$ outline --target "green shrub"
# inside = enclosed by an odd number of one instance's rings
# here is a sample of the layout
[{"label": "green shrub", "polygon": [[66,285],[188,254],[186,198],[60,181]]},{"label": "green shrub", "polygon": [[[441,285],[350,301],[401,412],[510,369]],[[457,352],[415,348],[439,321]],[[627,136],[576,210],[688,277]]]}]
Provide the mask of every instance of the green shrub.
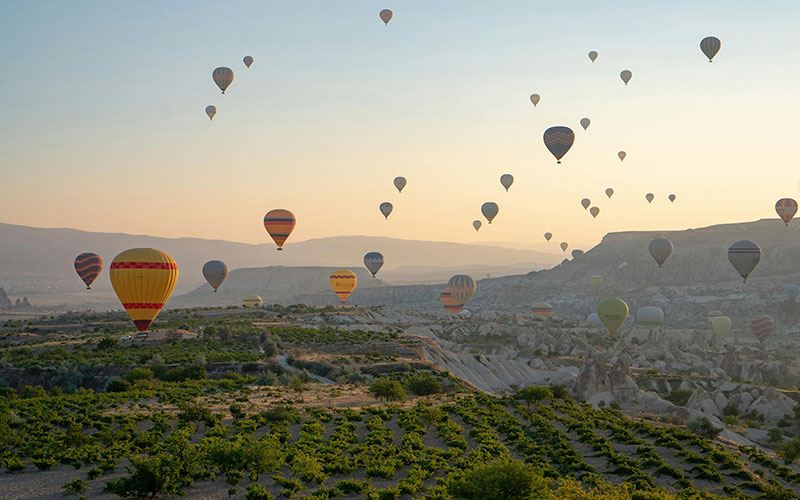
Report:
[{"label": "green shrub", "polygon": [[377,379],[370,384],[369,391],[374,397],[388,401],[401,401],[405,399],[405,393],[402,386],[398,381],[383,377]]},{"label": "green shrub", "polygon": [[406,384],[409,391],[418,396],[424,396],[434,394],[442,393],[442,386],[440,381],[435,377],[429,373],[422,373],[420,374],[409,378]]},{"label": "green shrub", "polygon": [[83,493],[87,491],[88,483],[87,483],[79,478],[74,478],[71,482],[64,485],[62,487],[65,491],[65,495],[71,494],[72,495],[77,495]]},{"label": "green shrub", "polygon": [[252,483],[246,487],[245,500],[273,500],[273,496],[264,486],[258,483]]},{"label": "green shrub", "polygon": [[466,473],[463,478],[457,479],[449,483],[447,487],[448,493],[458,500],[476,500],[501,499],[530,500],[544,496],[544,492],[549,490],[544,479],[529,466],[517,460],[500,460],[484,466],[480,466]]},{"label": "green shrub", "polygon": [[692,395],[694,391],[687,389],[680,389],[676,390],[673,390],[669,395],[663,398],[677,406],[685,406]]}]

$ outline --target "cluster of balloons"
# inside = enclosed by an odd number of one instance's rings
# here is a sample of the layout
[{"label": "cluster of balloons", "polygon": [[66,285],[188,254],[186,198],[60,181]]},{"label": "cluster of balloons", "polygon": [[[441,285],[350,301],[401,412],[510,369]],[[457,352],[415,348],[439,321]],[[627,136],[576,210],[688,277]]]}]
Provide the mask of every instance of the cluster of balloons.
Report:
[{"label": "cluster of balloons", "polygon": [[[223,95],[228,87],[233,83],[234,77],[234,73],[232,69],[228,67],[216,67],[212,73],[212,79],[217,86],[221,91]],[[209,105],[205,107],[205,112],[211,122],[217,113],[217,108],[213,105]],[[253,57],[248,55],[243,58],[243,61],[248,70],[254,61]]]}]

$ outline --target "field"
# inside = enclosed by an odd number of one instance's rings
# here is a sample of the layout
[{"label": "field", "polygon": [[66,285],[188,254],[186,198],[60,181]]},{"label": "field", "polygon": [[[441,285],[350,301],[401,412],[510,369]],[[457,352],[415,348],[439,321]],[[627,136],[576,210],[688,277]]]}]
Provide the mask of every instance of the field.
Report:
[{"label": "field", "polygon": [[735,446],[701,430],[699,435],[657,417],[632,419],[611,408],[598,409],[571,399],[563,388],[529,387],[508,398],[482,394],[423,360],[418,338],[404,336],[400,328],[387,331],[338,330],[328,326],[308,327],[308,314],[320,314],[323,309],[280,308],[269,311],[169,311],[158,321],[156,335],[120,342],[119,337],[131,333],[122,315],[66,315],[49,319],[5,322],[0,339],[0,453],[3,499],[160,497],[275,499],[284,498],[452,499],[516,497],[490,488],[524,479],[536,498],[666,499],[671,498],[798,498],[800,475],[794,466],[758,450]]}]

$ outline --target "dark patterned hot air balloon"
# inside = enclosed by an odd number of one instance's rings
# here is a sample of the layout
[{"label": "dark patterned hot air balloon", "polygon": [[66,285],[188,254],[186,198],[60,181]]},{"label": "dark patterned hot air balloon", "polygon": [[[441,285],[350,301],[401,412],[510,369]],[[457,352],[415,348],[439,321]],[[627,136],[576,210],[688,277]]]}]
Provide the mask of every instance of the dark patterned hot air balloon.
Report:
[{"label": "dark patterned hot air balloon", "polygon": [[745,282],[749,276],[756,267],[760,261],[762,253],[761,248],[754,242],[747,240],[740,240],[731,245],[728,250],[728,259]]},{"label": "dark patterned hot air balloon", "polygon": [[365,255],[363,259],[365,267],[369,270],[374,279],[378,271],[380,270],[384,263],[384,257],[381,253],[377,252],[370,252]]},{"label": "dark patterned hot air balloon", "polygon": [[227,265],[223,262],[218,260],[212,260],[205,263],[202,269],[202,273],[207,282],[211,285],[216,294],[218,288],[225,279],[228,273]]},{"label": "dark patterned hot air balloon", "polygon": [[752,318],[751,323],[751,330],[760,342],[764,342],[774,330],[774,320],[769,316],[764,315]]},{"label": "dark patterned hot air balloon", "polygon": [[264,224],[265,228],[278,247],[277,250],[281,250],[286,240],[292,232],[296,224],[296,220],[292,212],[284,209],[274,209],[266,213],[264,217]]},{"label": "dark patterned hot air balloon", "polygon": [[776,212],[779,216],[785,223],[787,226],[791,220],[797,212],[798,208],[798,204],[794,199],[788,198],[782,198],[776,202],[775,207]]},{"label": "dark patterned hot air balloon", "polygon": [[214,70],[212,74],[212,78],[224,95],[226,90],[234,80],[234,72],[230,68],[226,67],[219,67]]},{"label": "dark patterned hot air balloon", "polygon": [[700,45],[701,50],[708,59],[711,64],[713,57],[717,54],[721,47],[721,42],[718,38],[713,36],[709,36],[701,40]]},{"label": "dark patterned hot air balloon", "polygon": [[573,131],[570,128],[562,126],[555,126],[547,129],[544,133],[543,139],[546,146],[553,156],[557,159],[557,163],[561,163],[561,159],[569,150],[573,145],[575,136]]},{"label": "dark patterned hot air balloon", "polygon": [[74,262],[74,266],[77,273],[87,286],[87,289],[91,289],[91,285],[99,275],[101,273],[103,266],[103,262],[100,256],[94,253],[86,252],[77,256]]}]

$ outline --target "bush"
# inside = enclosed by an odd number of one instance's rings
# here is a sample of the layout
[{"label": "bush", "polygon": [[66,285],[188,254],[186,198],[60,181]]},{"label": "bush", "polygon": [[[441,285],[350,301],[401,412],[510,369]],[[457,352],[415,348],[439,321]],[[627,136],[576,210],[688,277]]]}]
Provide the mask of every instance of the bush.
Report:
[{"label": "bush", "polygon": [[663,398],[677,406],[685,406],[692,395],[694,391],[687,389],[680,389],[676,390],[673,390],[669,395]]},{"label": "bush", "polygon": [[790,463],[795,461],[800,455],[800,438],[795,438],[794,440],[784,443],[777,447],[776,451],[779,457],[781,457],[786,463]]},{"label": "bush", "polygon": [[778,428],[770,428],[768,431],[768,436],[771,442],[777,442],[782,440],[783,438],[783,432]]},{"label": "bush", "polygon": [[407,383],[408,390],[412,393],[418,396],[422,396],[441,393],[442,391],[442,386],[439,380],[429,373],[423,373],[410,378]]},{"label": "bush", "polygon": [[723,408],[722,413],[725,416],[737,416],[738,418],[739,414],[738,405],[733,401],[731,401]]},{"label": "bush", "polygon": [[556,386],[551,386],[551,388],[553,395],[556,399],[567,400],[572,398],[568,390],[564,387],[560,385],[554,385]]},{"label": "bush", "polygon": [[379,378],[370,384],[369,391],[374,397],[388,401],[401,401],[405,399],[405,393],[402,386],[398,381],[387,378]]},{"label": "bush", "polygon": [[269,423],[277,423],[286,422],[292,424],[298,423],[301,421],[301,417],[299,413],[295,408],[288,406],[274,406],[260,413]]},{"label": "bush", "polygon": [[272,500],[273,498],[272,494],[262,485],[258,483],[254,483],[247,486],[245,496],[245,500]]},{"label": "bush", "polygon": [[553,391],[549,387],[543,386],[530,386],[523,389],[519,392],[519,396],[526,401],[529,405],[535,402],[542,401],[548,399],[552,399],[554,395]]},{"label": "bush", "polygon": [[229,406],[229,410],[233,418],[238,420],[243,418],[247,415],[242,404],[234,402]]},{"label": "bush", "polygon": [[71,482],[64,485],[62,487],[65,491],[65,495],[71,494],[72,495],[77,495],[86,492],[88,484],[84,481],[79,478],[74,478]]},{"label": "bush", "polygon": [[130,383],[126,380],[114,377],[109,380],[105,390],[108,392],[124,392],[130,390]]},{"label": "bush", "polygon": [[698,417],[691,420],[687,423],[687,428],[692,432],[706,438],[712,439],[720,433],[722,429],[715,427],[707,417]]},{"label": "bush", "polygon": [[500,499],[531,500],[540,497],[549,496],[549,489],[544,479],[535,473],[531,467],[519,461],[513,460],[503,460],[476,468],[465,474],[463,478],[451,482],[447,488],[448,493],[458,500],[477,500]]},{"label": "bush", "polygon": [[113,350],[117,349],[119,345],[119,341],[115,338],[108,336],[104,336],[98,343],[96,347],[96,351],[104,351]]}]

